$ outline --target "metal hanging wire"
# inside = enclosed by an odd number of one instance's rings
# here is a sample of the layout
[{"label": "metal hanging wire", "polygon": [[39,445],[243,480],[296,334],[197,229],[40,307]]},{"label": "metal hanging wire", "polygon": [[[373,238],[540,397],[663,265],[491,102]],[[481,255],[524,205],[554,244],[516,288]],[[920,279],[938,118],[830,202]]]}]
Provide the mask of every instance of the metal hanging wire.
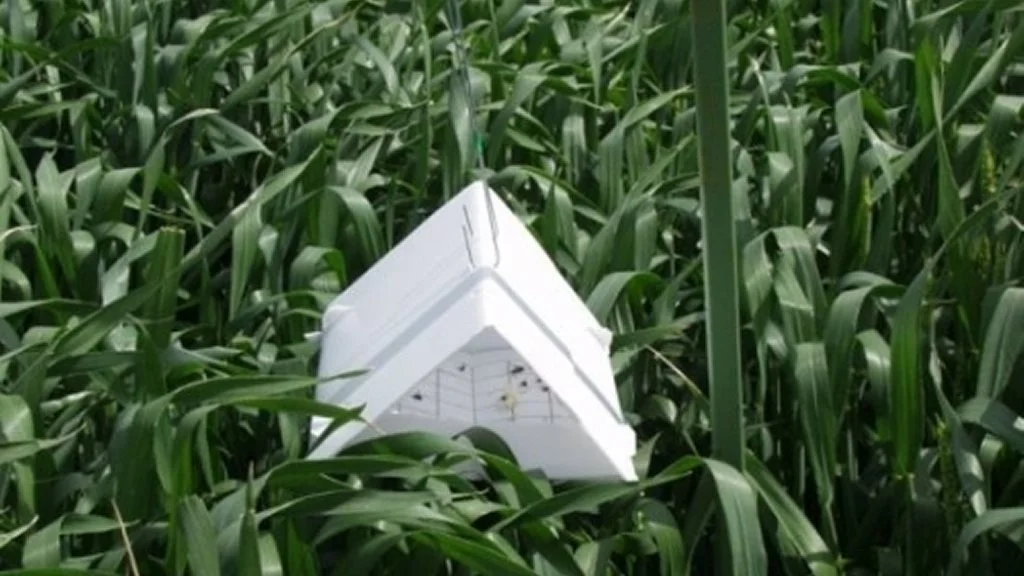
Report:
[{"label": "metal hanging wire", "polygon": [[448,18],[452,31],[457,63],[455,67],[465,87],[468,101],[470,130],[473,138],[473,146],[476,158],[477,167],[481,169],[485,168],[482,136],[476,126],[476,103],[469,71],[468,59],[463,36],[463,27],[460,8],[457,0],[447,0]]},{"label": "metal hanging wire", "polygon": [[[462,81],[466,91],[470,131],[472,135],[477,167],[482,171],[486,169],[483,146],[483,135],[477,128],[477,108],[470,75],[467,54],[463,34],[463,27],[460,8],[457,0],[447,0],[447,7],[448,17],[452,31],[457,63],[455,67]],[[501,255],[498,240],[498,227],[493,205],[492,192],[488,186],[485,195],[485,199],[491,231],[492,241],[495,253],[495,262],[493,267],[497,268],[501,261]],[[469,237],[474,235],[467,213],[466,222],[463,226],[463,233],[472,268],[476,268],[476,264],[469,247]]]}]

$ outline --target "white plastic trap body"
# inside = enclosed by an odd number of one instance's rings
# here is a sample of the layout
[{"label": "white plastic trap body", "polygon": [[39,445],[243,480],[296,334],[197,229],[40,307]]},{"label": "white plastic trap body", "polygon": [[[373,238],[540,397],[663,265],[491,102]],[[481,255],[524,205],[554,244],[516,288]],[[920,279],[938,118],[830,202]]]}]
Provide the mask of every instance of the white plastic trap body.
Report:
[{"label": "white plastic trap body", "polygon": [[[488,428],[502,437],[524,469],[539,469],[552,479],[634,480],[635,433],[623,419],[609,358],[610,334],[592,315],[520,220],[484,183],[476,182],[446,203],[330,304],[321,325],[319,376],[328,377],[355,370],[368,370],[364,374],[319,385],[316,394],[319,401],[348,406],[364,406],[362,415],[380,431],[358,422],[345,423],[315,448],[310,458],[328,458],[346,446],[386,433],[425,431],[451,436],[475,426]],[[313,418],[312,433],[317,440],[330,423],[326,418]]]}]

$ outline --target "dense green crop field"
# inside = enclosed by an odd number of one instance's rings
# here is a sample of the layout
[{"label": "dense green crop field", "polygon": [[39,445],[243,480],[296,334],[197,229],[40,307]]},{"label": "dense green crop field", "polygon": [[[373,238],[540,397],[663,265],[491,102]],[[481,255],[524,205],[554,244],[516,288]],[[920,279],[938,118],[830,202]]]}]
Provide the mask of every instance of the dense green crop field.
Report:
[{"label": "dense green crop field", "polygon": [[[265,0],[214,2],[163,0],[0,0],[0,569],[26,575],[411,574],[491,575],[864,574],[1018,574],[1024,558],[1024,10],[1019,0],[735,0],[728,3],[724,44],[713,20],[693,22],[714,0]],[[305,341],[327,303],[463,185],[482,177],[517,211],[591,310],[615,333],[613,360],[621,401],[639,437],[636,484],[555,483],[521,472],[498,438],[481,433],[458,441],[421,434],[391,437],[325,461],[307,462],[309,417],[359,418],[358,408],[321,405],[311,398],[317,350]],[[470,483],[450,470],[466,458],[486,463],[488,480]],[[710,327],[718,345],[708,361]]]}]

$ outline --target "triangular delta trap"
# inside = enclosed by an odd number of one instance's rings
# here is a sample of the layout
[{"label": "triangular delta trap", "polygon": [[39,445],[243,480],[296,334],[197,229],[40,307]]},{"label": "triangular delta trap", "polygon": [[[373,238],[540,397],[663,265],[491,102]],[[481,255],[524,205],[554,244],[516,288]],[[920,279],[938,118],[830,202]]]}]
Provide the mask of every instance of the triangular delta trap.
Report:
[{"label": "triangular delta trap", "polygon": [[[473,427],[486,427],[502,437],[524,469],[540,470],[553,479],[634,480],[635,435],[622,416],[609,357],[610,333],[596,320],[520,220],[483,182],[476,182],[448,201],[332,302],[324,314],[320,339],[319,375],[325,377],[355,370],[367,370],[361,375],[320,385],[315,393],[319,401],[349,406],[364,406],[362,416],[375,427],[359,422],[346,423],[317,444],[310,458],[329,458],[344,448],[383,433],[426,431],[451,436]],[[329,424],[328,418],[313,418],[312,435],[318,440]]]}]

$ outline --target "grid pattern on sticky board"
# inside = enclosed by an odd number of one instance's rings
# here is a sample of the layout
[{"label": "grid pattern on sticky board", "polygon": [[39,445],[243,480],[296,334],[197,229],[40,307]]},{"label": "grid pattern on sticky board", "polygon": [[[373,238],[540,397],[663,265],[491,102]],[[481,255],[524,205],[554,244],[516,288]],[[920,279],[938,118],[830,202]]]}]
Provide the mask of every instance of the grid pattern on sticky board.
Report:
[{"label": "grid pattern on sticky board", "polygon": [[512,349],[471,354],[460,353],[447,360],[412,387],[390,411],[394,414],[405,414],[445,420],[456,420],[478,424],[513,421],[527,423],[577,422],[576,418],[550,387]]}]

